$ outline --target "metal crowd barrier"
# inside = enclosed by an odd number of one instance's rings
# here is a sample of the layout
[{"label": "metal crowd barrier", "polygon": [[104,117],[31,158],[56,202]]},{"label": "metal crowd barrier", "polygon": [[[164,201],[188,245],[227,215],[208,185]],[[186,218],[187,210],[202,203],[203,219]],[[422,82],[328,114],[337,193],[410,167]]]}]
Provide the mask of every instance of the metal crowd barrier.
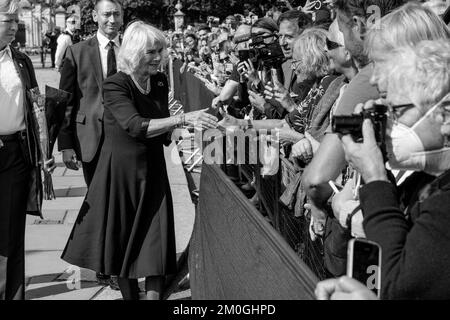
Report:
[{"label": "metal crowd barrier", "polygon": [[[323,263],[323,249],[320,242],[312,242],[309,236],[309,231],[310,217],[308,213],[300,216],[295,216],[294,211],[280,202],[280,196],[297,174],[297,169],[289,160],[280,156],[280,169],[275,176],[261,177],[261,167],[258,165],[239,165],[239,174],[242,180],[252,181],[255,180],[254,187],[258,196],[259,202],[259,210],[286,241],[302,260],[306,263],[319,279],[324,279],[326,275]],[[182,159],[183,164],[188,172],[200,173],[203,160],[202,147],[196,144],[193,132],[191,135],[176,143]],[[175,83],[180,81],[180,75],[172,69],[176,67],[176,63],[171,62],[170,77],[171,88],[169,96],[169,108],[172,115],[180,114],[186,110],[192,109],[192,107],[186,106],[177,98],[181,97],[186,101],[190,101],[189,91],[181,92],[177,92],[177,90],[184,90],[187,88]],[[226,174],[226,164],[221,167]],[[187,129],[192,131],[192,127]]]}]

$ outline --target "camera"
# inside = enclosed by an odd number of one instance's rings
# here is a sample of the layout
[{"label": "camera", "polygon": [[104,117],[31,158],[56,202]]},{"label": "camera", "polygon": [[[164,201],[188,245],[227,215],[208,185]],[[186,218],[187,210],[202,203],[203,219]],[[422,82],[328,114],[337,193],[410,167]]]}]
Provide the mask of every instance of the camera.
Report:
[{"label": "camera", "polygon": [[220,20],[220,18],[212,16],[208,16],[207,18],[207,22],[210,23],[212,23],[219,24]]},{"label": "camera", "polygon": [[261,35],[251,37],[252,40],[250,45],[250,49],[246,50],[239,50],[239,57],[241,62],[246,61],[250,59],[252,63],[262,65],[267,68],[275,68],[280,66],[286,60],[281,47],[276,39],[270,43],[266,43],[264,39],[277,37],[274,35],[269,35],[265,36]]},{"label": "camera", "polygon": [[342,134],[343,135],[351,134],[355,141],[362,141],[363,137],[362,132],[362,126],[365,119],[370,119],[373,124],[375,132],[375,136],[378,143],[384,152],[388,106],[376,104],[371,109],[363,110],[360,114],[345,116],[334,116],[332,119],[332,128],[333,132]]},{"label": "camera", "polygon": [[240,62],[244,62],[248,60],[251,60],[252,62],[256,62],[253,49],[251,52],[249,49],[243,49],[245,50],[240,50],[238,51],[238,55]]}]

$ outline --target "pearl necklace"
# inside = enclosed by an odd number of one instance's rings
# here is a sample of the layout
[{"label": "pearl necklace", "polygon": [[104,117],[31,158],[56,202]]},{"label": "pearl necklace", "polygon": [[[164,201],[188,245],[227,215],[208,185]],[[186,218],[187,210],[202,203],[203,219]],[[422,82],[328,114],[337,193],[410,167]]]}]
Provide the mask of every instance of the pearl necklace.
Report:
[{"label": "pearl necklace", "polygon": [[151,90],[151,86],[150,77],[147,79],[147,83],[146,87],[147,87],[146,89],[142,88],[139,83],[133,75],[131,75],[131,77],[133,81],[138,89],[142,94],[147,95],[149,94]]}]

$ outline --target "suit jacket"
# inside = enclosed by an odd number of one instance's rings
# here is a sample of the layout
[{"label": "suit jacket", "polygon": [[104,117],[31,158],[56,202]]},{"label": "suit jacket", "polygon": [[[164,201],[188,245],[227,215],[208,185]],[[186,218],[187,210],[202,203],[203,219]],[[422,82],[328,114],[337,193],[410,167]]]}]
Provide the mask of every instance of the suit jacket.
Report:
[{"label": "suit jacket", "polygon": [[11,47],[12,57],[17,71],[23,87],[23,105],[25,117],[26,129],[26,139],[23,145],[25,150],[25,159],[32,169],[30,177],[30,188],[27,205],[27,213],[29,214],[42,216],[41,212],[43,196],[43,188],[41,178],[41,166],[40,162],[41,158],[41,153],[39,145],[39,138],[38,127],[32,111],[33,109],[29,94],[30,89],[32,89],[38,86],[35,75],[35,72],[31,60],[24,54]]},{"label": "suit jacket", "polygon": [[293,82],[295,82],[295,79],[293,79],[292,60],[293,59],[290,59],[286,61],[282,64],[283,75],[284,77],[284,85],[286,89],[290,90],[292,86]]},{"label": "suit jacket", "polygon": [[97,36],[67,48],[66,56],[61,74],[60,89],[64,90],[72,94],[70,99],[66,108],[65,117],[58,138],[58,143],[59,151],[70,149],[74,149],[78,157],[84,162],[90,162],[94,157],[99,147],[103,131],[103,116],[104,110],[102,93],[103,75],[98,41]]}]

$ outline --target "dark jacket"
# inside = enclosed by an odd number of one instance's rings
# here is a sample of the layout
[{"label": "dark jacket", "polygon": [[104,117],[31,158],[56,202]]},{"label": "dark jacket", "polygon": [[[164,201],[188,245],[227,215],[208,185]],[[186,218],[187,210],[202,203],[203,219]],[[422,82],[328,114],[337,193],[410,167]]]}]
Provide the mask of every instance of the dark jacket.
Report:
[{"label": "dark jacket", "polygon": [[32,103],[29,96],[29,90],[38,86],[36,79],[35,72],[31,60],[24,54],[11,47],[12,56],[22,84],[24,92],[23,93],[24,99],[25,121],[27,130],[25,150],[26,148],[26,159],[28,163],[32,168],[30,180],[30,190],[28,199],[27,210],[27,214],[42,216],[41,212],[42,206],[43,193],[41,177],[41,153],[39,145],[39,136],[37,124],[32,112]]},{"label": "dark jacket", "polygon": [[97,36],[69,47],[67,50],[61,74],[60,89],[64,90],[72,94],[65,112],[65,118],[58,137],[58,146],[60,151],[68,149],[74,149],[79,159],[85,162],[91,162],[100,146],[101,137],[103,131],[102,126],[104,110],[102,92],[103,74]]},{"label": "dark jacket", "polygon": [[386,299],[450,299],[450,238],[450,170],[431,183],[409,210],[409,214],[413,219],[412,225],[408,222],[400,208],[396,187],[388,182],[378,181],[367,184],[360,191],[360,198],[364,219],[363,225],[367,238],[380,244],[382,251],[381,282],[381,298]]}]

